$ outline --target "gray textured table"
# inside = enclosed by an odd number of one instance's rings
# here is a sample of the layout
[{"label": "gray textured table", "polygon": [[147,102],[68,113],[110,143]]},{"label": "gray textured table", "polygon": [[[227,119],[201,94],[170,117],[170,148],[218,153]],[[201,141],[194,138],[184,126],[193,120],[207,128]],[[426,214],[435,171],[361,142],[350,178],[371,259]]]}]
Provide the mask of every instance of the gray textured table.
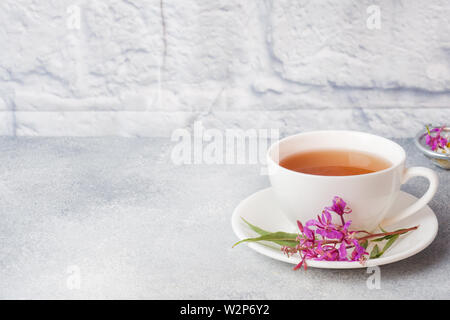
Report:
[{"label": "gray textured table", "polygon": [[[440,227],[436,240],[424,251],[403,261],[381,267],[381,289],[368,290],[366,269],[350,270],[324,270],[311,268],[306,272],[293,272],[292,266],[260,255],[245,246],[230,249],[236,238],[231,229],[230,219],[233,209],[243,198],[268,185],[267,177],[259,175],[259,165],[199,165],[175,166],[170,162],[171,142],[163,139],[81,138],[18,139],[0,138],[0,298],[135,298],[166,299],[170,298],[249,299],[356,298],[360,299],[395,298],[450,298],[448,271],[450,266],[449,239],[449,172],[435,167],[422,155],[416,152],[411,140],[397,140],[407,149],[408,165],[432,166],[439,173],[441,186],[430,205],[437,215]],[[423,180],[414,179],[403,189],[418,197],[427,188]]]}]

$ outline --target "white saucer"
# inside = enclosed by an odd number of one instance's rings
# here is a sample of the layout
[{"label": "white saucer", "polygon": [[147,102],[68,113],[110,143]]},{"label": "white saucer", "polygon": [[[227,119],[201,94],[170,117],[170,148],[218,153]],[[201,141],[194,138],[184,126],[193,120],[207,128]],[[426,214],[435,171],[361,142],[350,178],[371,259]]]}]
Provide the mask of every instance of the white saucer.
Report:
[{"label": "white saucer", "polygon": [[[438,230],[438,224],[435,213],[427,206],[415,214],[397,224],[385,228],[388,230],[394,230],[419,225],[419,228],[401,237],[379,258],[366,261],[364,265],[358,262],[349,262],[319,261],[307,260],[308,267],[340,269],[361,268],[387,264],[407,258],[425,249],[434,239]],[[271,232],[279,231],[292,232],[297,232],[296,226],[287,220],[279,208],[271,188],[267,188],[253,194],[241,202],[234,211],[232,217],[232,226],[233,230],[240,240],[247,238],[260,236],[247,226],[241,218],[242,217],[252,224]],[[250,248],[266,256],[282,261],[294,264],[298,264],[300,260],[298,255],[288,257],[282,253],[279,246],[270,242],[256,242],[247,244]],[[400,192],[397,200],[388,214],[388,216],[413,203],[417,198],[405,192]]]}]

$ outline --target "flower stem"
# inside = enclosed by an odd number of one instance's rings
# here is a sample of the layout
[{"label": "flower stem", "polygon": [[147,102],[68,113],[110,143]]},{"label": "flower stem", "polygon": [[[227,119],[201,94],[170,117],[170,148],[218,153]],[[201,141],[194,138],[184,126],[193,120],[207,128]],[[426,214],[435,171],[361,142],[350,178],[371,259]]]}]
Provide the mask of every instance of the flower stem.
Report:
[{"label": "flower stem", "polygon": [[[415,230],[420,226],[411,227],[411,228],[396,230],[396,231],[380,233],[372,234],[370,233],[366,236],[359,238],[354,238],[359,241],[364,240],[365,240],[376,237],[391,236],[389,235],[403,234],[413,230]],[[337,244],[341,242],[342,241],[336,240],[330,240],[326,241],[321,241],[321,245],[333,244]],[[296,251],[300,251],[308,249],[307,247],[298,247],[297,246]],[[318,245],[315,243],[313,243],[313,247],[315,247]],[[369,232],[363,231],[357,231],[359,232],[363,232],[367,233]]]},{"label": "flower stem", "polygon": [[392,232],[379,233],[375,234],[370,234],[366,236],[359,238],[356,239],[358,240],[364,240],[376,237],[388,236],[390,235],[403,234],[413,230],[415,230],[420,226],[416,226],[410,228],[397,230]]}]

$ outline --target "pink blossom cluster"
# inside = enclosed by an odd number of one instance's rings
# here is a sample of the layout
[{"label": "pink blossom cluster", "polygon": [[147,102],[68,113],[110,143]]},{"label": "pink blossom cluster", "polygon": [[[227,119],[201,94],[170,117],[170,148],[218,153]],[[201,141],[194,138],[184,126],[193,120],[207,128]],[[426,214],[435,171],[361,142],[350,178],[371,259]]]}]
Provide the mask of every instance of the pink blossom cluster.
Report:
[{"label": "pink blossom cluster", "polygon": [[426,136],[426,144],[431,147],[432,150],[435,151],[438,149],[443,149],[447,147],[449,142],[447,138],[441,136],[442,130],[443,132],[444,127],[436,128],[429,130],[427,126],[427,129],[428,132]]},{"label": "pink blossom cluster", "polygon": [[[281,248],[288,256],[294,253],[299,253],[301,256],[301,262],[293,269],[295,270],[302,267],[307,268],[306,261],[307,259],[323,261],[358,261],[362,262],[366,259],[365,255],[368,255],[364,244],[367,244],[367,240],[360,240],[356,238],[356,234],[360,231],[350,231],[351,220],[345,221],[344,215],[351,213],[351,210],[342,198],[334,196],[332,206],[324,208],[321,214],[316,217],[318,218],[307,221],[304,226],[300,221],[296,221],[300,232],[297,238],[298,244],[294,247],[289,247],[285,246]],[[332,214],[337,214],[340,218],[340,224],[336,224],[332,222]]]}]

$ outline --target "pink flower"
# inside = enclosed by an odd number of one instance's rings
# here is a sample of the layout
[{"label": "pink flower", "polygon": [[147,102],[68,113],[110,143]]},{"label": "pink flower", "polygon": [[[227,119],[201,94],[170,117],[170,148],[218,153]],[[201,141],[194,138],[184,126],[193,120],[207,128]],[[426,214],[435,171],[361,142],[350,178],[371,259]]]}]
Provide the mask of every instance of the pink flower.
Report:
[{"label": "pink flower", "polygon": [[[373,248],[371,254],[371,258],[379,258],[392,244],[399,236],[406,233],[417,229],[419,226],[388,232],[380,228],[383,233],[371,233],[365,230],[351,231],[351,220],[345,221],[345,214],[351,213],[351,210],[342,198],[335,196],[330,207],[325,207],[320,215],[315,219],[308,220],[304,225],[299,221],[296,222],[300,233],[292,235],[296,238],[293,242],[291,234],[287,236],[283,235],[281,240],[279,232],[272,233],[265,231],[259,234],[271,237],[263,237],[245,239],[238,242],[235,245],[244,241],[272,241],[278,243],[282,240],[286,240],[288,246],[282,246],[281,250],[288,256],[299,253],[301,260],[294,268],[294,271],[302,267],[307,270],[307,260],[326,261],[356,261],[363,263],[367,258],[368,252],[364,249],[368,247],[370,239],[377,238],[372,241],[387,241],[380,253],[377,243]],[[332,214],[334,213],[341,219],[341,223],[333,223]]]},{"label": "pink flower", "polygon": [[[426,144],[430,146],[433,151],[436,151],[438,148],[443,149],[448,145],[449,141],[445,138],[441,136],[441,132],[446,127],[434,128],[431,130],[428,129],[428,126],[427,129],[428,132],[426,136]],[[432,134],[435,133],[435,135]]]},{"label": "pink flower", "polygon": [[348,207],[347,206],[346,202],[341,198],[337,196],[336,195],[333,199],[333,203],[332,206],[324,208],[336,213],[341,216],[344,214],[348,214],[352,212],[352,210]]},{"label": "pink flower", "polygon": [[[302,267],[307,268],[306,260],[331,261],[364,261],[364,255],[368,254],[355,237],[356,231],[350,231],[351,221],[345,221],[344,214],[348,214],[352,211],[341,197],[334,196],[332,206],[324,208],[321,214],[315,219],[308,220],[304,226],[299,220],[297,224],[300,232],[297,238],[298,244],[295,248],[289,247],[283,247],[282,250],[289,255],[298,252],[301,256],[301,262],[293,269],[296,270]],[[339,215],[341,219],[342,225],[337,225],[332,222],[332,213]],[[350,255],[347,250],[354,248]],[[317,236],[321,237],[320,241]]]},{"label": "pink flower", "polygon": [[320,235],[324,238],[335,239],[343,239],[344,235],[335,224],[332,223],[332,218],[330,212],[329,213],[326,208],[322,213],[321,216],[317,216],[317,220],[310,220],[305,224],[308,226],[316,226],[316,233]]},{"label": "pink flower", "polygon": [[363,256],[368,254],[368,252],[359,244],[358,240],[354,239],[353,242],[355,248],[352,253],[351,256],[351,261],[363,261],[361,260],[365,257]]},{"label": "pink flower", "polygon": [[343,261],[347,260],[347,254],[348,256],[347,252],[346,245],[345,243],[341,243],[340,247],[339,248],[339,260]]}]

